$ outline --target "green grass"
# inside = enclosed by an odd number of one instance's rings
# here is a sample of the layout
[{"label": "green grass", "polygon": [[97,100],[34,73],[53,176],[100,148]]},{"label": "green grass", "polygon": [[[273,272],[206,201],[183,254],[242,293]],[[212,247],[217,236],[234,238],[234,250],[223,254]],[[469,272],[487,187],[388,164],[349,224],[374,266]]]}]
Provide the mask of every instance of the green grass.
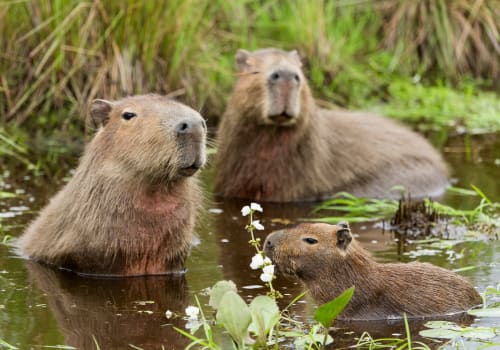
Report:
[{"label": "green grass", "polygon": [[[472,185],[472,190],[451,187],[448,191],[459,195],[474,196],[478,198],[477,205],[471,209],[460,209],[427,199],[424,202],[428,212],[433,213],[433,217],[448,220],[449,223],[455,225],[462,225],[468,228],[468,230],[485,233],[498,239],[500,236],[500,203],[492,201],[478,188]],[[323,216],[313,219],[307,219],[310,221],[320,221],[334,224],[342,221],[357,222],[377,221],[387,219],[394,217],[399,208],[398,201],[389,199],[370,199],[354,196],[348,193],[339,193],[333,199],[326,201],[315,208],[315,212]]]},{"label": "green grass", "polygon": [[[498,129],[498,123],[491,118],[498,110],[498,98],[493,95],[482,96],[474,86],[473,97],[460,104],[455,104],[464,94],[457,83],[465,77],[486,78],[486,86],[491,88],[498,84],[498,49],[494,44],[498,39],[499,23],[494,20],[492,2],[469,0],[403,0],[378,1],[374,0],[301,1],[285,2],[273,0],[212,1],[180,0],[85,1],[69,0],[31,1],[0,1],[0,50],[0,121],[47,132],[62,130],[81,132],[84,124],[82,118],[90,101],[96,97],[117,98],[124,95],[151,92],[171,93],[211,117],[221,115],[235,78],[233,67],[233,55],[238,48],[252,49],[270,46],[299,50],[316,96],[322,100],[353,108],[367,107],[389,101],[388,114],[396,117],[436,119],[439,125],[463,118],[467,127]],[[396,81],[410,81],[416,75],[422,77],[422,85],[409,87]],[[441,96],[449,93],[446,106],[440,107]],[[414,93],[425,97],[422,103],[412,99]],[[442,81],[446,87],[433,88]],[[403,117],[408,106],[412,111]],[[421,34],[416,42],[414,32]]]}]

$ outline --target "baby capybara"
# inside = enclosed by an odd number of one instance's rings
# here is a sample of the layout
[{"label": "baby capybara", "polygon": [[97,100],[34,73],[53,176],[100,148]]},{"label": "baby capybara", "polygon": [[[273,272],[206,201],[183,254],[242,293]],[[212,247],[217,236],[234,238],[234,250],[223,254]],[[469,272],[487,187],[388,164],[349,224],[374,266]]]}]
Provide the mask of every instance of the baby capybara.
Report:
[{"label": "baby capybara", "polygon": [[353,239],[348,224],[331,225],[320,223],[314,224],[302,224],[293,228],[274,232],[269,235],[264,243],[265,253],[275,264],[279,273],[299,279],[319,303],[324,303],[333,299],[350,287],[355,286],[355,292],[350,302],[340,317],[344,319],[371,320],[399,317],[405,313],[409,317],[432,316],[462,312],[482,302],[480,295],[466,279],[448,270],[426,263],[415,262],[407,263],[378,263]]},{"label": "baby capybara", "polygon": [[191,246],[196,212],[200,202],[200,190],[194,175],[205,162],[206,125],[204,120],[197,112],[186,106],[159,95],[131,96],[117,101],[95,100],[89,113],[94,124],[101,126],[86,148],[73,177],[63,189],[55,195],[17,242],[23,255],[47,264],[87,274],[126,275],[157,274],[181,271]]},{"label": "baby capybara", "polygon": [[358,196],[375,197],[399,197],[399,191],[390,191],[395,185],[403,186],[415,197],[440,194],[447,184],[447,170],[442,158],[424,138],[392,120],[368,113],[327,110],[317,107],[301,68],[301,63],[296,51],[288,52],[271,48],[251,52],[238,50],[236,57],[239,76],[219,126],[215,189],[220,196],[276,202],[309,201],[321,200],[343,190]]}]

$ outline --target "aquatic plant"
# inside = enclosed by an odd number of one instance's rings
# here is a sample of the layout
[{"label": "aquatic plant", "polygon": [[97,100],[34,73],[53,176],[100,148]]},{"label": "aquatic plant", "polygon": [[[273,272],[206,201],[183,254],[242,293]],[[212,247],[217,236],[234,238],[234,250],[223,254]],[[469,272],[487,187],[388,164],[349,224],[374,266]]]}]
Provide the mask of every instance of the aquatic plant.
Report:
[{"label": "aquatic plant", "polygon": [[498,239],[500,235],[500,203],[491,201],[478,187],[471,185],[472,190],[451,188],[448,191],[479,198],[479,203],[472,209],[458,209],[429,199],[421,200],[414,200],[404,194],[399,201],[388,199],[370,199],[357,197],[347,193],[339,193],[333,199],[326,201],[315,208],[315,213],[320,214],[331,212],[340,215],[324,216],[307,220],[335,223],[342,221],[361,222],[387,220],[391,223],[390,228],[400,233],[405,233],[414,236],[434,233],[442,235],[453,228],[462,227],[467,231],[474,234],[468,235],[469,238],[478,237],[482,234],[494,239]]},{"label": "aquatic plant", "polygon": [[[254,229],[264,229],[259,221],[254,219],[255,212],[263,212],[262,207],[256,203],[252,203],[242,208],[242,216],[249,216],[249,224],[245,227],[251,237],[249,244],[257,251],[250,264],[251,269],[262,269],[261,279],[267,286],[269,290],[268,294],[255,297],[249,304],[239,295],[235,284],[231,281],[219,281],[210,290],[209,305],[216,311],[215,320],[207,319],[196,297],[197,307],[191,306],[186,309],[189,332],[175,327],[178,332],[190,339],[192,343],[187,347],[200,346],[209,349],[220,349],[221,345],[214,341],[212,323],[221,327],[230,335],[234,349],[262,349],[275,348],[286,339],[292,339],[295,345],[301,348],[316,349],[322,349],[333,340],[328,333],[330,327],[336,318],[348,304],[354,292],[354,287],[350,288],[333,300],[318,307],[314,314],[314,319],[317,323],[310,326],[308,331],[304,331],[305,325],[292,319],[287,316],[288,308],[302,297],[304,293],[293,300],[288,307],[280,311],[276,299],[282,297],[280,293],[272,287],[274,276],[274,265],[264,254],[259,239],[254,236]],[[201,338],[194,334],[202,327],[204,334]]]}]

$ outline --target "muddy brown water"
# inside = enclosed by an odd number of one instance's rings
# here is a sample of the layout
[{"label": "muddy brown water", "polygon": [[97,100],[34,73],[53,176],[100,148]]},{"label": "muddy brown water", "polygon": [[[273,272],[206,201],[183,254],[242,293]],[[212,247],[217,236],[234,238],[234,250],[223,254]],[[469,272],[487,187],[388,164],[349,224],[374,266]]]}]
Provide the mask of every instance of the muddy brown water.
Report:
[{"label": "muddy brown water", "polygon": [[[209,167],[202,175],[209,200],[197,229],[200,241],[193,249],[187,263],[187,273],[179,276],[157,276],[107,279],[85,278],[67,272],[57,271],[19,258],[6,246],[0,244],[0,338],[21,349],[34,349],[64,345],[82,349],[111,349],[141,348],[148,349],[182,349],[190,342],[173,330],[173,326],[184,328],[187,322],[181,317],[167,319],[164,314],[168,310],[182,316],[186,307],[195,303],[194,295],[198,295],[205,310],[209,311],[205,290],[221,279],[233,280],[246,300],[267,292],[259,278],[259,272],[250,269],[249,264],[253,251],[248,244],[249,237],[244,228],[248,218],[241,217],[240,209],[247,201],[215,199],[210,196],[213,169]],[[81,148],[64,146],[66,150],[55,156],[53,150],[37,145],[32,159],[35,163],[38,157],[44,161],[42,176],[35,176],[17,162],[2,161],[0,191],[18,192],[19,198],[0,200],[1,224],[7,234],[17,237],[36,213],[61,186],[70,174]],[[500,282],[500,241],[471,242],[459,244],[452,249],[464,254],[460,259],[443,251],[416,258],[404,253],[399,254],[394,238],[372,222],[352,225],[359,241],[381,261],[410,261],[416,259],[452,269],[475,266],[461,273],[481,291]],[[498,135],[471,137],[466,143],[463,137],[452,138],[442,148],[457,186],[466,187],[473,183],[496,201],[500,201],[500,141]],[[337,324],[339,328],[332,333],[335,340],[333,348],[355,344],[355,338],[366,330],[376,337],[386,337],[405,332],[401,321],[379,321],[373,322]],[[263,204],[264,214],[258,215],[266,229],[257,235],[263,239],[271,231],[312,216],[313,204],[277,205]],[[278,278],[274,284],[285,296],[280,302],[282,308],[303,290],[296,282]],[[291,308],[292,317],[305,321],[310,320],[315,304],[306,297]],[[447,195],[442,201],[463,208],[477,204],[477,198]],[[500,319],[465,319],[457,321],[500,328]],[[424,326],[422,321],[411,321],[410,325],[414,336]],[[408,245],[404,250],[408,252],[415,249],[416,245]],[[52,153],[50,161],[45,158],[47,153]],[[231,348],[230,343],[225,343],[222,348]]]}]

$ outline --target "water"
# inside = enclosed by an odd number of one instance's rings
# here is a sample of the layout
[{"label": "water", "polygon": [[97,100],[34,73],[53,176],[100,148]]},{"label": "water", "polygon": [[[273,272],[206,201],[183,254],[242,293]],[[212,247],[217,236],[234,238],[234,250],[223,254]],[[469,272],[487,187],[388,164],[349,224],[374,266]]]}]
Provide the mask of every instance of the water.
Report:
[{"label": "water", "polygon": [[[194,296],[198,295],[202,304],[208,303],[205,289],[221,279],[230,279],[236,283],[243,297],[248,298],[265,293],[258,271],[251,270],[248,265],[254,252],[248,244],[249,237],[244,228],[248,218],[241,217],[240,209],[247,201],[213,199],[208,194],[207,209],[199,223],[197,231],[201,241],[193,250],[187,262],[186,275],[106,279],[84,278],[66,272],[56,271],[16,257],[6,246],[0,244],[0,338],[21,349],[63,345],[84,349],[112,349],[140,348],[147,349],[180,349],[190,343],[175,331],[172,326],[183,328],[187,322],[178,316],[168,320],[164,314],[168,310],[182,316],[186,306],[195,304]],[[0,215],[5,232],[17,237],[36,213],[63,184],[75,164],[82,145],[67,148],[64,153],[50,152],[52,158],[46,159],[47,150],[42,148],[32,158],[43,157],[43,176],[35,176],[17,163],[5,162],[2,166],[3,180],[0,191],[17,192],[20,197],[0,201]],[[457,186],[467,187],[471,184],[478,186],[495,201],[500,201],[500,141],[496,135],[472,138],[465,143],[463,138],[456,138],[449,141],[443,149]],[[462,243],[452,248],[454,255],[442,250],[424,250],[418,259],[451,269],[475,266],[475,268],[460,273],[481,290],[500,281],[500,241]],[[392,235],[369,223],[351,225],[358,240],[380,261],[411,261],[417,259],[407,253],[415,249],[415,245],[406,246],[401,252]],[[259,216],[266,229],[257,235],[263,239],[271,231],[311,216],[312,205],[264,205],[264,213]],[[381,322],[337,324],[341,328],[332,333],[336,346],[355,344],[354,338],[367,329],[375,338],[405,332],[401,321]],[[303,290],[297,282],[278,278],[275,284],[285,296],[280,302],[282,308]],[[307,297],[290,309],[296,319],[309,320],[315,303]],[[455,206],[464,207],[472,206],[477,199],[466,197],[448,195],[443,200]],[[486,326],[500,327],[500,319],[481,319],[473,322]],[[213,170],[209,168],[201,174],[209,194]],[[422,322],[411,322],[413,335],[423,328]],[[470,323],[470,318],[461,322]]]}]

